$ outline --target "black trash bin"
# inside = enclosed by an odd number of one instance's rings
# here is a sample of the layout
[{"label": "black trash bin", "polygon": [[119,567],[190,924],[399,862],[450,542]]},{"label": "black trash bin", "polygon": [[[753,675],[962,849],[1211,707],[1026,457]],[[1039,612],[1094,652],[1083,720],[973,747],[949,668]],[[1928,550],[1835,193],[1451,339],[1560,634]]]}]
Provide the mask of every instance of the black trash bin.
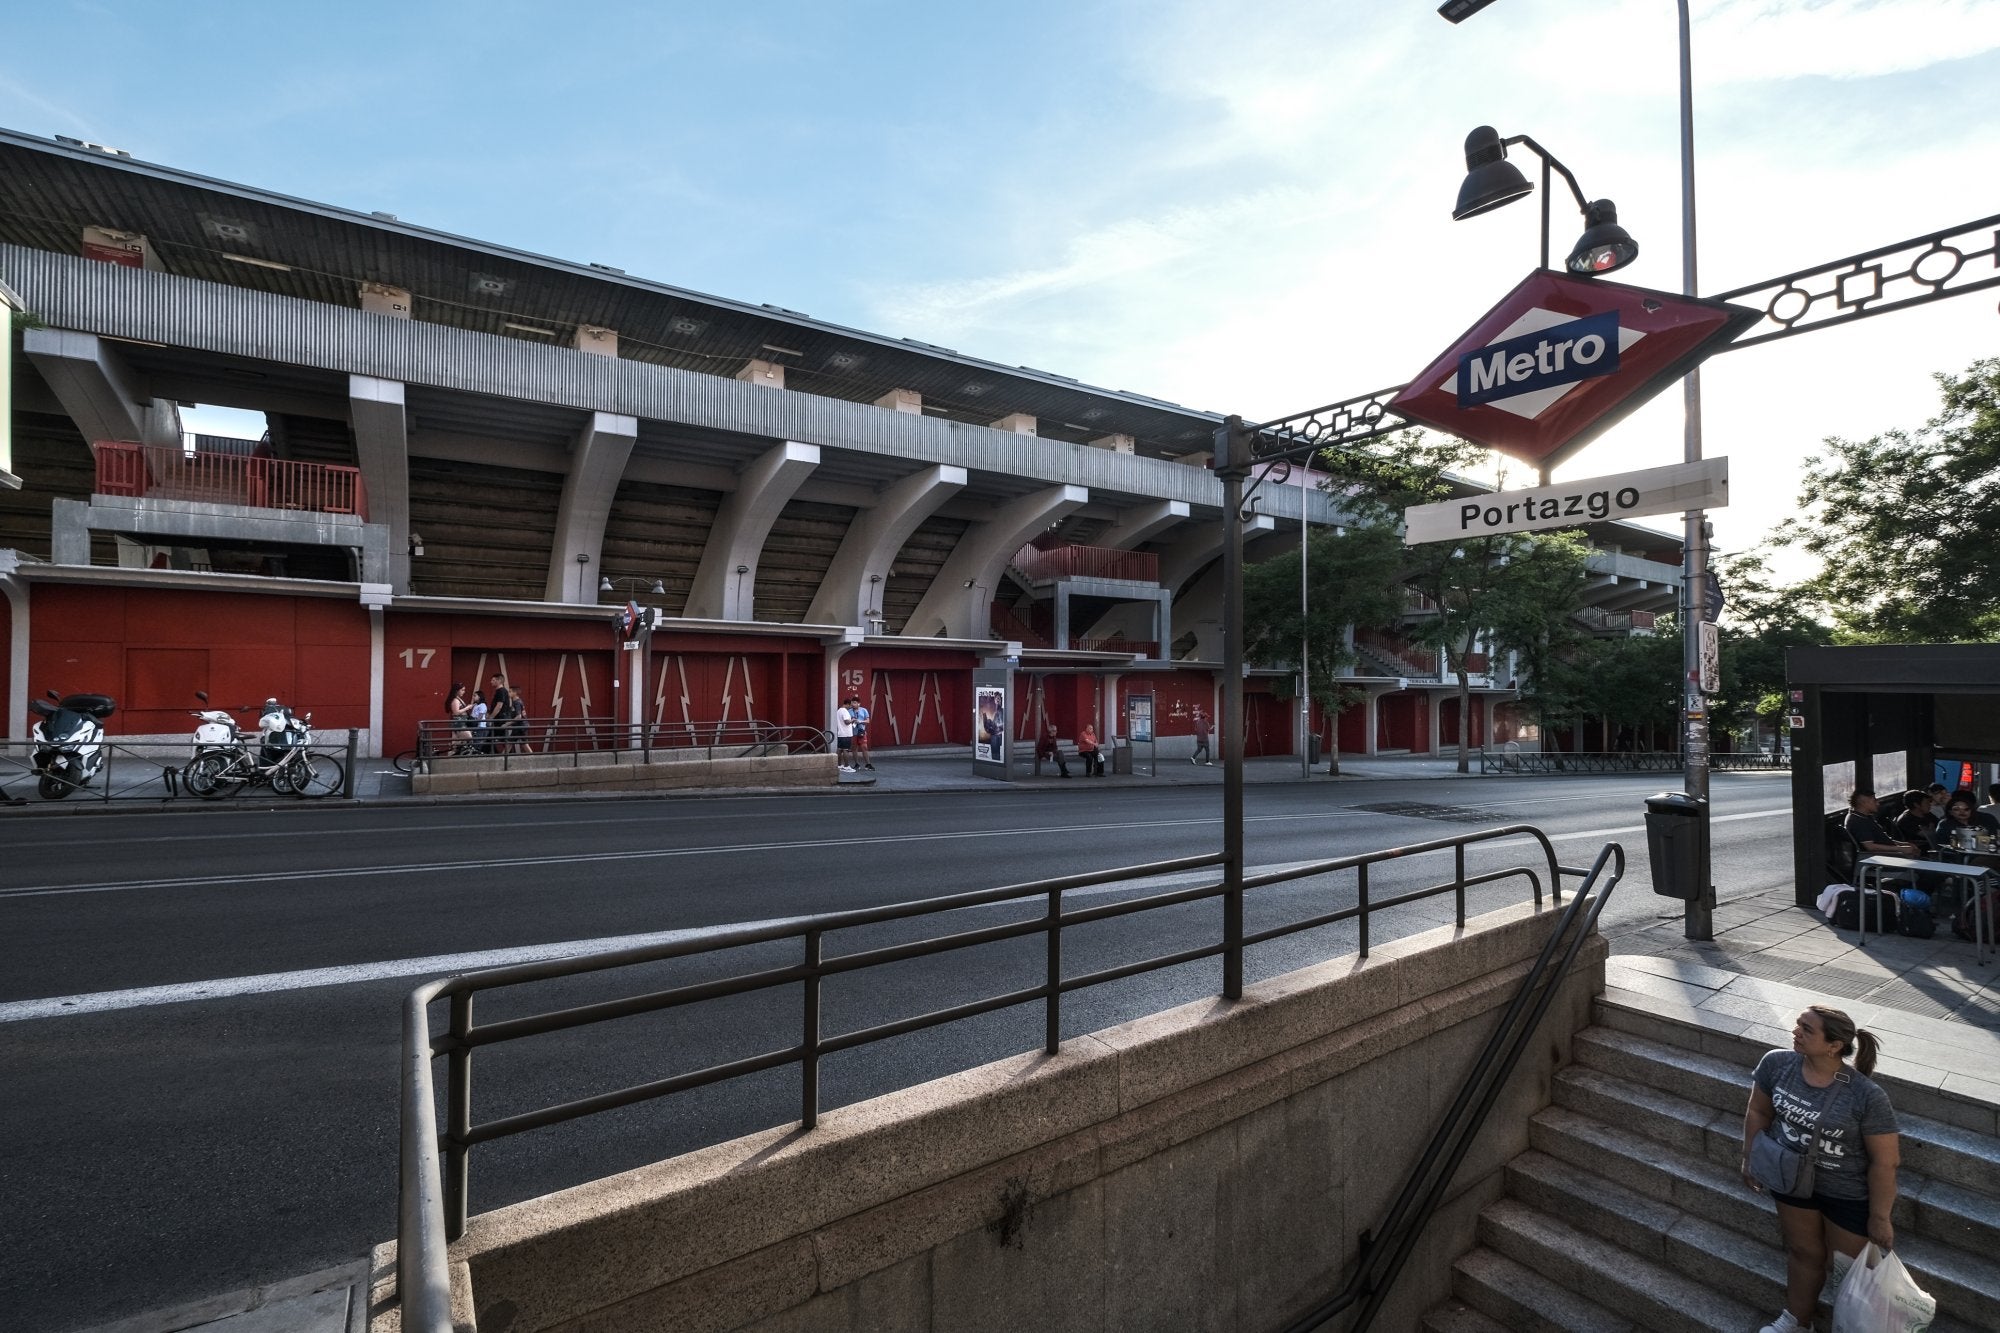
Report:
[{"label": "black trash bin", "polygon": [[1706,897],[1707,889],[1701,870],[1707,859],[1708,815],[1707,802],[1681,792],[1665,792],[1646,797],[1646,829],[1653,888],[1656,895],[1691,901]]},{"label": "black trash bin", "polygon": [[1308,754],[1307,761],[1309,765],[1315,766],[1321,761],[1322,753],[1321,738],[1316,732],[1308,736]]}]

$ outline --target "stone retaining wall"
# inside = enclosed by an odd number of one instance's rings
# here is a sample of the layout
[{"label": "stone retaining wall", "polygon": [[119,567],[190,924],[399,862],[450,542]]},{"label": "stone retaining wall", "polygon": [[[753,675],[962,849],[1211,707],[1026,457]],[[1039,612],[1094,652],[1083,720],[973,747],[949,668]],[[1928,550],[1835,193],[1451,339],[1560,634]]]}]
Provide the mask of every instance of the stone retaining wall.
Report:
[{"label": "stone retaining wall", "polygon": [[[1250,986],[1241,1002],[1207,999],[1066,1042],[1058,1056],[1023,1055],[824,1114],[816,1130],[774,1129],[474,1218],[452,1253],[461,1324],[484,1333],[748,1329],[763,1333],[876,1329],[1273,1329],[1335,1291],[1353,1259],[1359,1231],[1376,1226],[1551,928],[1554,913],[1521,906],[1383,946]],[[1451,1260],[1471,1247],[1477,1212],[1501,1194],[1501,1166],[1527,1147],[1528,1117],[1550,1101],[1550,1081],[1602,985],[1605,943],[1593,937],[1410,1261],[1377,1327],[1416,1328],[1420,1312],[1448,1295]],[[378,1250],[377,1333],[392,1328],[393,1244]]]},{"label": "stone retaining wall", "polygon": [[605,750],[543,755],[469,756],[431,760],[428,772],[412,775],[413,794],[458,794],[499,791],[592,791],[693,788],[831,786],[839,782],[835,758],[829,754],[788,754],[782,746],[747,746],[694,749],[657,749],[650,752]]}]

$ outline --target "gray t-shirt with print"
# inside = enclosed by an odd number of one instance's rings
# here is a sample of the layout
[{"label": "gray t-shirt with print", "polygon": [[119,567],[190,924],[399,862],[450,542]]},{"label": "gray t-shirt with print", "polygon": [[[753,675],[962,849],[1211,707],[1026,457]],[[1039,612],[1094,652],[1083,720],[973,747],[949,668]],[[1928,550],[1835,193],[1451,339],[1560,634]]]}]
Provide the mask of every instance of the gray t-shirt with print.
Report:
[{"label": "gray t-shirt with print", "polygon": [[[1803,1056],[1794,1051],[1772,1050],[1762,1057],[1753,1074],[1753,1083],[1770,1097],[1777,1115],[1773,1127],[1787,1145],[1801,1152],[1810,1152],[1809,1134],[1817,1127],[1821,1146],[1815,1173],[1814,1193],[1829,1198],[1865,1201],[1868,1196],[1865,1136],[1897,1132],[1896,1118],[1886,1093],[1869,1078],[1844,1066],[1849,1079],[1843,1095],[1840,1081],[1818,1089],[1804,1082]],[[1823,1125],[1819,1123],[1825,1110],[1840,1095],[1837,1120]]]}]

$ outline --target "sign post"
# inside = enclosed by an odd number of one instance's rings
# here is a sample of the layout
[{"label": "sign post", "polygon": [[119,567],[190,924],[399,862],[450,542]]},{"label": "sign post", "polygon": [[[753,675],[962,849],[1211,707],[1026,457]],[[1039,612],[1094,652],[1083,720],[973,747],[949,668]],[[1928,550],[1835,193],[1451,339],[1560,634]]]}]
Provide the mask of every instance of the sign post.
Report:
[{"label": "sign post", "polygon": [[[1544,484],[1532,490],[1409,510],[1409,542],[1577,525],[1595,520],[1680,511],[1686,524],[1681,597],[1684,785],[1707,818],[1709,759],[1708,694],[1715,688],[1715,626],[1702,619],[1707,573],[1706,510],[1726,502],[1726,474],[1701,457],[1696,367],[1764,315],[1753,308],[1694,297],[1690,258],[1685,293],[1670,293],[1542,270],[1532,273],[1397,394],[1388,407],[1404,416],[1529,462],[1538,468]],[[1547,482],[1552,468],[1674,382],[1684,380],[1689,404],[1686,448],[1681,466],[1556,486]],[[1686,935],[1697,940],[1712,938],[1713,883],[1703,882],[1686,905]],[[1710,880],[1706,854],[1698,874]]]},{"label": "sign post", "polygon": [[1694,464],[1683,464],[1489,494],[1407,508],[1404,513],[1407,545],[1508,533],[1574,527],[1589,522],[1724,507],[1728,504],[1728,458],[1718,457]]}]

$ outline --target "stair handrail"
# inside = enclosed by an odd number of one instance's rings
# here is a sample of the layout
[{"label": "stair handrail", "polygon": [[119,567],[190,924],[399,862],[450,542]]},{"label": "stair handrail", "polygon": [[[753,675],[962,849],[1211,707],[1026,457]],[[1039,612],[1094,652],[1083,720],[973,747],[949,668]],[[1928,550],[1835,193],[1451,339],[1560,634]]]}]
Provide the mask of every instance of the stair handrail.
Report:
[{"label": "stair handrail", "polygon": [[[1309,1333],[1359,1302],[1361,1307],[1348,1333],[1360,1333],[1369,1328],[1501,1092],[1565,980],[1626,867],[1623,846],[1614,842],[1603,846],[1568,907],[1559,918],[1501,1020],[1378,1230],[1363,1233],[1354,1270],[1341,1291],[1285,1327],[1285,1333]],[[1552,977],[1547,973],[1558,946],[1567,935],[1570,943]],[[1523,1022],[1522,1013],[1540,986],[1540,996]],[[1609,880],[1597,886],[1608,861],[1614,865]],[[1582,928],[1570,933],[1581,913]]]}]

